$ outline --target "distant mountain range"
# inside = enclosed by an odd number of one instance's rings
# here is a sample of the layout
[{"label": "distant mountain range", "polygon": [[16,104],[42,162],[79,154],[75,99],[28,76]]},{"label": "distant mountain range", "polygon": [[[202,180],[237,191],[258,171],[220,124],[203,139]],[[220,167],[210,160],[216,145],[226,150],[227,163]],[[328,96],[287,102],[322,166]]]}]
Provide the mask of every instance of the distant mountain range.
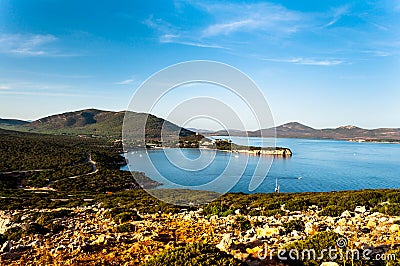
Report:
[{"label": "distant mountain range", "polygon": [[[261,135],[268,136],[272,136],[274,129],[278,138],[304,138],[327,139],[349,140],[360,141],[364,140],[367,141],[400,141],[400,128],[390,128],[368,129],[364,129],[354,126],[342,126],[337,128],[317,129],[295,122],[291,122],[273,128],[244,132],[246,131],[230,130],[230,134],[234,136],[239,136],[260,137]],[[198,130],[198,132],[207,136],[224,136],[228,135],[226,131],[205,132],[202,130]]]},{"label": "distant mountain range", "polygon": [[[89,134],[102,136],[117,137],[121,137],[122,125],[126,112],[122,111],[120,112],[106,111],[94,109],[83,110],[54,115],[42,118],[32,122],[10,119],[0,119],[0,128],[41,133],[58,134],[70,134],[74,135],[83,134]],[[262,135],[272,136],[275,129],[277,137],[284,138],[305,138],[328,139],[338,139],[360,141],[364,140],[369,141],[400,141],[400,128],[363,129],[355,126],[342,126],[337,128],[317,129],[295,122],[289,123],[272,128],[246,132],[238,130],[230,130],[230,134],[234,136],[243,136],[258,137]],[[129,112],[129,121],[131,133],[141,130],[141,122],[147,117],[146,136],[152,138],[159,138],[162,127],[165,121],[164,129],[168,132],[172,134],[177,131],[183,136],[195,136],[197,134],[209,136],[227,136],[227,131],[220,131],[200,130],[191,128],[187,129],[182,128],[170,122],[156,116],[139,113]]]}]

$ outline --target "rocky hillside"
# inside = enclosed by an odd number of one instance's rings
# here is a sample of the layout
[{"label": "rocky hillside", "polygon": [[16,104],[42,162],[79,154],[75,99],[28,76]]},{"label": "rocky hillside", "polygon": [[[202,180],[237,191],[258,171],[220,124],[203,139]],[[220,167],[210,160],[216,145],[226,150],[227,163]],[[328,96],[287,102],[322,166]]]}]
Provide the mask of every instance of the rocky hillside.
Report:
[{"label": "rocky hillside", "polygon": [[[400,217],[374,212],[364,206],[360,206],[333,216],[324,214],[318,206],[312,206],[302,211],[293,211],[282,208],[280,215],[249,215],[238,209],[228,216],[208,215],[201,209],[189,211],[185,210],[175,213],[149,213],[120,208],[116,209],[105,208],[100,203],[74,208],[0,211],[0,232],[3,239],[0,254],[3,265],[24,265],[34,262],[39,265],[144,265],[183,265],[323,265],[320,263],[331,261],[330,265],[343,265],[343,260],[330,258],[327,253],[321,253],[324,248],[332,248],[339,254],[351,249],[368,255],[373,264],[369,264],[368,258],[356,257],[351,265],[384,265],[385,261],[376,261],[375,258],[387,257],[389,265],[398,265],[395,255],[399,255],[400,227]],[[273,251],[297,249],[301,255],[302,250],[314,249],[317,254],[325,256],[315,261],[306,258],[298,264],[291,260],[280,260]],[[281,258],[290,258],[287,253],[280,253]],[[220,261],[230,261],[223,264],[215,264]],[[193,261],[205,261],[201,264],[193,263]],[[207,243],[200,246],[193,243]]]}]

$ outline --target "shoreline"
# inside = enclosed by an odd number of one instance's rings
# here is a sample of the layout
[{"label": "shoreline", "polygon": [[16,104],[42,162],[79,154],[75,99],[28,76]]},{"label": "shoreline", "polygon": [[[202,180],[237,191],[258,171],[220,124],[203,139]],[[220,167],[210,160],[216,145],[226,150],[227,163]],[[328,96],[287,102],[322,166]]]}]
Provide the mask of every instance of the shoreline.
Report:
[{"label": "shoreline", "polygon": [[346,141],[356,143],[369,143],[386,144],[400,144],[400,141],[394,140],[395,141],[376,140],[360,139],[349,139]]},{"label": "shoreline", "polygon": [[[238,149],[230,150],[221,149],[202,147],[197,148],[193,147],[183,147],[182,149],[193,149],[204,150],[217,151],[235,153],[247,153],[251,155],[269,155],[274,156],[291,157],[293,154],[290,148],[278,147],[275,148],[277,149],[271,150],[274,148],[270,147],[256,147],[262,149],[248,150],[236,150]],[[163,147],[154,147],[150,148],[138,147],[133,148],[129,151],[125,150],[119,155],[121,155],[140,150],[153,150],[174,149],[181,149],[180,147],[161,146]],[[261,152],[258,154],[256,153]]]},{"label": "shoreline", "polygon": [[[238,149],[232,150],[226,150],[214,149],[210,149],[208,150],[213,150],[226,152],[235,153],[246,153],[254,156],[258,156],[262,155],[271,156],[288,157],[290,158],[293,154],[290,148],[286,148],[276,147],[278,149],[270,150],[268,148],[264,148],[253,150],[236,150]],[[207,148],[199,148],[202,149],[209,149]]]}]

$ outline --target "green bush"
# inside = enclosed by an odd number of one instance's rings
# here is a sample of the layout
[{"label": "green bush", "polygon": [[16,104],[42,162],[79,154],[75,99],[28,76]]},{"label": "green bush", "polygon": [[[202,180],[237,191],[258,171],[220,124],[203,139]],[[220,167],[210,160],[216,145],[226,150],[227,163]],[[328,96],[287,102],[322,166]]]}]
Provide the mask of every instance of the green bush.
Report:
[{"label": "green bush", "polygon": [[234,210],[227,205],[220,202],[212,202],[205,206],[203,210],[203,214],[206,215],[210,216],[211,215],[217,215],[221,217],[226,217],[226,216],[234,214]]},{"label": "green bush", "polygon": [[50,232],[57,233],[58,233],[64,230],[65,228],[65,227],[57,223],[53,223],[49,225],[46,227],[50,230],[52,231]]},{"label": "green bush", "polygon": [[177,266],[212,266],[216,265],[223,266],[230,266],[243,265],[240,261],[234,258],[230,255],[226,253],[222,252],[214,246],[209,244],[193,243],[195,244],[190,244],[170,250],[162,252],[162,253],[152,258],[143,265],[148,266],[172,265]]},{"label": "green bush", "polygon": [[238,225],[239,230],[244,231],[246,231],[250,229],[251,228],[251,224],[249,220],[248,221],[245,217],[241,216],[238,216],[236,219],[237,227]]},{"label": "green bush", "polygon": [[59,210],[61,211],[44,212],[38,213],[38,217],[35,222],[43,226],[47,226],[53,223],[53,220],[57,218],[67,217],[71,216],[71,213],[73,213],[69,210]]},{"label": "green bush", "polygon": [[379,207],[373,209],[374,211],[378,211],[385,214],[393,216],[400,216],[400,204],[396,203],[394,204],[392,204]]},{"label": "green bush", "polygon": [[336,217],[341,215],[346,209],[345,207],[333,205],[330,205],[326,207],[318,214],[321,216],[327,216]]},{"label": "green bush", "polygon": [[129,211],[127,212],[123,212],[118,214],[114,216],[113,220],[117,223],[124,223],[130,221],[135,221],[140,220],[140,215],[139,217],[136,211]]},{"label": "green bush", "polygon": [[0,235],[0,245],[2,245],[7,239],[5,235],[1,234]]},{"label": "green bush", "polygon": [[120,233],[130,232],[134,232],[136,228],[134,227],[136,226],[130,223],[123,223],[125,224],[118,225],[116,229],[117,232]]},{"label": "green bush", "polygon": [[0,237],[0,243],[1,241],[2,240],[8,240],[19,241],[22,237],[35,234],[41,234],[43,235],[49,232],[50,232],[50,230],[37,223],[28,223],[30,224],[25,224],[21,226],[14,227],[7,229],[2,237]]},{"label": "green bush", "polygon": [[289,233],[295,230],[298,231],[303,231],[305,229],[305,225],[303,221],[298,219],[294,220],[292,220],[282,225],[285,229],[286,233]]},{"label": "green bush", "polygon": [[19,241],[24,235],[24,231],[21,227],[17,226],[18,227],[13,227],[6,230],[4,234],[4,238],[7,240]]},{"label": "green bush", "polygon": [[294,199],[289,201],[285,204],[285,209],[292,211],[299,211],[306,210],[308,207],[309,206],[313,204],[310,204],[309,199]]},{"label": "green bush", "polygon": [[25,231],[24,233],[28,235],[33,234],[41,234],[43,235],[49,232],[50,232],[50,230],[37,223],[31,223],[27,225],[24,231]]},{"label": "green bush", "polygon": [[249,215],[262,215],[268,217],[279,215],[284,215],[285,213],[285,212],[279,209],[274,209],[276,210],[266,210],[261,212],[259,211],[251,211],[250,210]]},{"label": "green bush", "polygon": [[386,195],[386,200],[390,202],[391,203],[400,203],[400,193],[397,191],[393,191],[395,192],[389,193]]}]

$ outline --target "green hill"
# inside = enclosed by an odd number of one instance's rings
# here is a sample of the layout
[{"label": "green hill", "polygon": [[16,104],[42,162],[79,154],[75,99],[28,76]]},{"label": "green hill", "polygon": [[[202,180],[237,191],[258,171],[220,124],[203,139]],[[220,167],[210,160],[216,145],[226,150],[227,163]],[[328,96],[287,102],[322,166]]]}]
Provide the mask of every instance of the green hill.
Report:
[{"label": "green hill", "polygon": [[115,137],[121,135],[123,116],[124,118],[124,112],[115,112],[92,109],[86,109],[77,111],[64,113],[50,116],[36,120],[29,124],[21,126],[15,129],[19,130],[51,134],[84,135],[112,136]]},{"label": "green hill", "polygon": [[[73,135],[84,135],[105,137],[120,138],[122,133],[122,126],[124,122],[125,111],[116,112],[93,109],[86,109],[77,111],[58,114],[42,118],[27,124],[8,126],[2,126],[0,123],[0,128],[10,129],[27,132],[32,132],[50,134]],[[125,121],[129,133],[136,136],[143,130],[142,126],[146,121],[146,138],[160,139],[162,127],[167,135],[175,135],[177,131],[180,136],[188,137],[195,136],[195,132],[182,128],[170,122],[155,116],[142,113],[128,112]]]},{"label": "green hill", "polygon": [[16,125],[22,125],[27,124],[30,122],[16,119],[4,119],[0,118],[0,125],[7,125],[11,126]]},{"label": "green hill", "polygon": [[14,129],[19,127],[20,126],[25,125],[30,123],[31,122],[15,119],[6,119],[0,118],[0,128],[13,130]]}]

